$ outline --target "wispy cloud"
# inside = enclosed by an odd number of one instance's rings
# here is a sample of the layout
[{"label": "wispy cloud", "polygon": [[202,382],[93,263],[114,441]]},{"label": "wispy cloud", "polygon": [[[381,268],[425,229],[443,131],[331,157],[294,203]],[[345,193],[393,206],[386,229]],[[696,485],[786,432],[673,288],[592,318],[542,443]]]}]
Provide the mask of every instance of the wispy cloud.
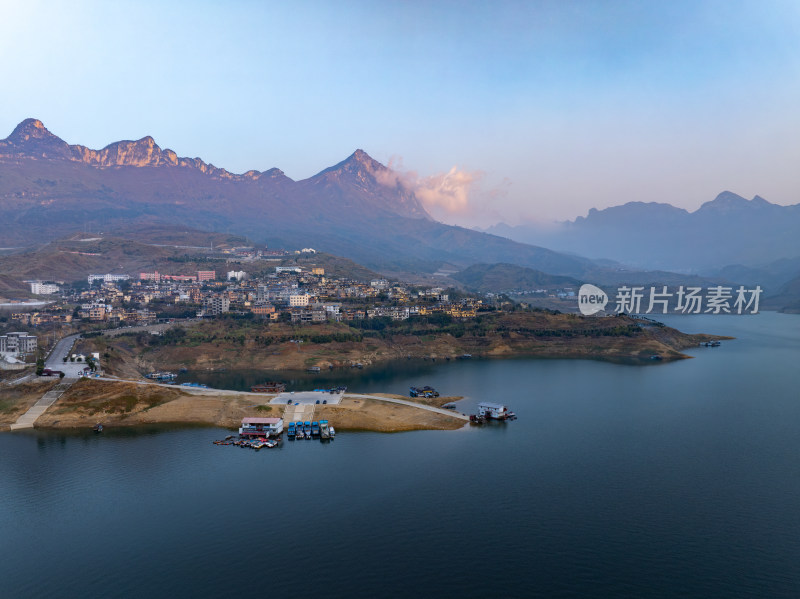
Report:
[{"label": "wispy cloud", "polygon": [[483,172],[462,170],[455,166],[447,172],[421,177],[414,171],[407,171],[403,169],[402,158],[394,158],[389,163],[389,169],[376,174],[378,181],[385,185],[394,186],[398,184],[413,192],[428,210],[435,213],[456,214],[464,214],[470,211],[472,198],[476,192],[479,183],[483,176]]},{"label": "wispy cloud", "polygon": [[453,214],[462,214],[469,211],[471,195],[477,183],[484,176],[481,171],[472,172],[460,170],[454,166],[446,173],[437,174],[416,180],[415,193],[422,203],[429,209],[437,208]]}]

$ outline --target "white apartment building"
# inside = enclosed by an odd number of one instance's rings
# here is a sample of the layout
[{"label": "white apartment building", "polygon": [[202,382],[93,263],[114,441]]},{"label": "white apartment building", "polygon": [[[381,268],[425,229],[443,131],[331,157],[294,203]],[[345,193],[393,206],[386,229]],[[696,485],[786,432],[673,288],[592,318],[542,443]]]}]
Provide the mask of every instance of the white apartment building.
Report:
[{"label": "white apartment building", "polygon": [[60,290],[59,286],[54,284],[47,284],[40,281],[30,282],[31,288],[31,293],[37,295],[46,295],[58,293]]},{"label": "white apartment building", "polygon": [[37,347],[37,337],[24,332],[9,332],[8,334],[0,336],[0,354],[8,353],[15,354],[28,354],[36,351]]},{"label": "white apartment building", "polygon": [[131,277],[125,274],[112,274],[92,274],[87,277],[89,285],[96,281],[101,281],[104,283],[109,283],[129,280]]}]

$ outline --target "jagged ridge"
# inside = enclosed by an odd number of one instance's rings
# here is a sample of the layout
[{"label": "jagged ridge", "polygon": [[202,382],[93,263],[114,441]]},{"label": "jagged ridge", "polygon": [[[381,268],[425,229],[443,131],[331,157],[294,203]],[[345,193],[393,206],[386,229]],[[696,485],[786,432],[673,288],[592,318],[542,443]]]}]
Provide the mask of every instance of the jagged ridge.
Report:
[{"label": "jagged ridge", "polygon": [[243,174],[237,175],[208,163],[199,158],[178,157],[176,153],[169,149],[161,149],[150,135],[134,141],[126,140],[112,143],[100,150],[93,150],[81,145],[71,145],[50,132],[39,119],[30,118],[21,122],[7,138],[0,142],[0,158],[11,157],[24,157],[47,159],[67,159],[98,167],[152,167],[171,166],[192,168],[209,175],[223,179],[240,180],[257,180],[263,176],[272,177],[285,176],[283,172],[275,168],[262,172],[251,170]]}]

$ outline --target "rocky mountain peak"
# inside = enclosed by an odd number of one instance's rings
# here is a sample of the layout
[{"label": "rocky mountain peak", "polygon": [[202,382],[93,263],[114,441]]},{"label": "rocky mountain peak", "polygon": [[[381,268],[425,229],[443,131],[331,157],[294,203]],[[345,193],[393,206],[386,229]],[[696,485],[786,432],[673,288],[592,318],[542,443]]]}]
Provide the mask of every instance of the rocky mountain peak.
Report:
[{"label": "rocky mountain peak", "polygon": [[42,121],[32,118],[28,118],[19,123],[7,140],[16,143],[24,142],[30,139],[44,139],[56,137],[46,129]]},{"label": "rocky mountain peak", "polygon": [[382,164],[375,160],[364,151],[358,148],[350,157],[343,162],[356,165],[356,164],[361,166],[372,172],[380,170],[384,170],[387,168]]},{"label": "rocky mountain peak", "polygon": [[49,131],[39,119],[29,118],[18,124],[10,135],[4,140],[0,142],[0,154],[7,152],[11,154],[21,154],[39,158],[61,158],[68,157],[70,153],[69,145]]},{"label": "rocky mountain peak", "polygon": [[340,175],[346,173],[362,178],[366,175],[374,175],[374,173],[387,170],[385,166],[371,157],[364,150],[358,149],[347,158],[339,163],[320,172],[314,178],[321,177],[325,175]]}]

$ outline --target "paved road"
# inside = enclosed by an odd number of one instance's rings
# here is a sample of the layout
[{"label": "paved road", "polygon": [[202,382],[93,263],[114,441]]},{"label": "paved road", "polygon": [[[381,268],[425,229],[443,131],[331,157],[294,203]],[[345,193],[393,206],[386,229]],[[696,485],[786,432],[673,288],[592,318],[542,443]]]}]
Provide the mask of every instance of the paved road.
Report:
[{"label": "paved road", "polygon": [[64,362],[64,358],[69,356],[76,341],[82,335],[78,334],[74,334],[59,340],[50,353],[45,362],[45,368],[64,372],[66,377],[78,378],[83,370],[87,365],[82,362]]},{"label": "paved road", "polygon": [[417,403],[410,401],[372,395],[356,394],[348,394],[345,395],[346,398],[360,398],[369,399],[404,405],[425,410],[453,417],[459,419],[469,421],[469,416],[458,412]]},{"label": "paved road", "polygon": [[331,394],[327,392],[311,391],[300,391],[296,392],[282,392],[270,401],[271,404],[278,405],[285,405],[297,403],[301,404],[320,404],[324,401],[328,404],[336,405],[340,403],[342,397],[341,393]]},{"label": "paved road", "polygon": [[11,386],[17,385],[25,382],[34,378],[34,374],[29,372],[18,378],[14,379],[8,379],[0,383],[0,385]]},{"label": "paved road", "polygon": [[173,322],[152,324],[148,325],[132,326],[109,329],[101,331],[104,336],[113,337],[128,333],[149,332],[162,332],[170,328],[199,322],[202,319],[181,319]]}]

